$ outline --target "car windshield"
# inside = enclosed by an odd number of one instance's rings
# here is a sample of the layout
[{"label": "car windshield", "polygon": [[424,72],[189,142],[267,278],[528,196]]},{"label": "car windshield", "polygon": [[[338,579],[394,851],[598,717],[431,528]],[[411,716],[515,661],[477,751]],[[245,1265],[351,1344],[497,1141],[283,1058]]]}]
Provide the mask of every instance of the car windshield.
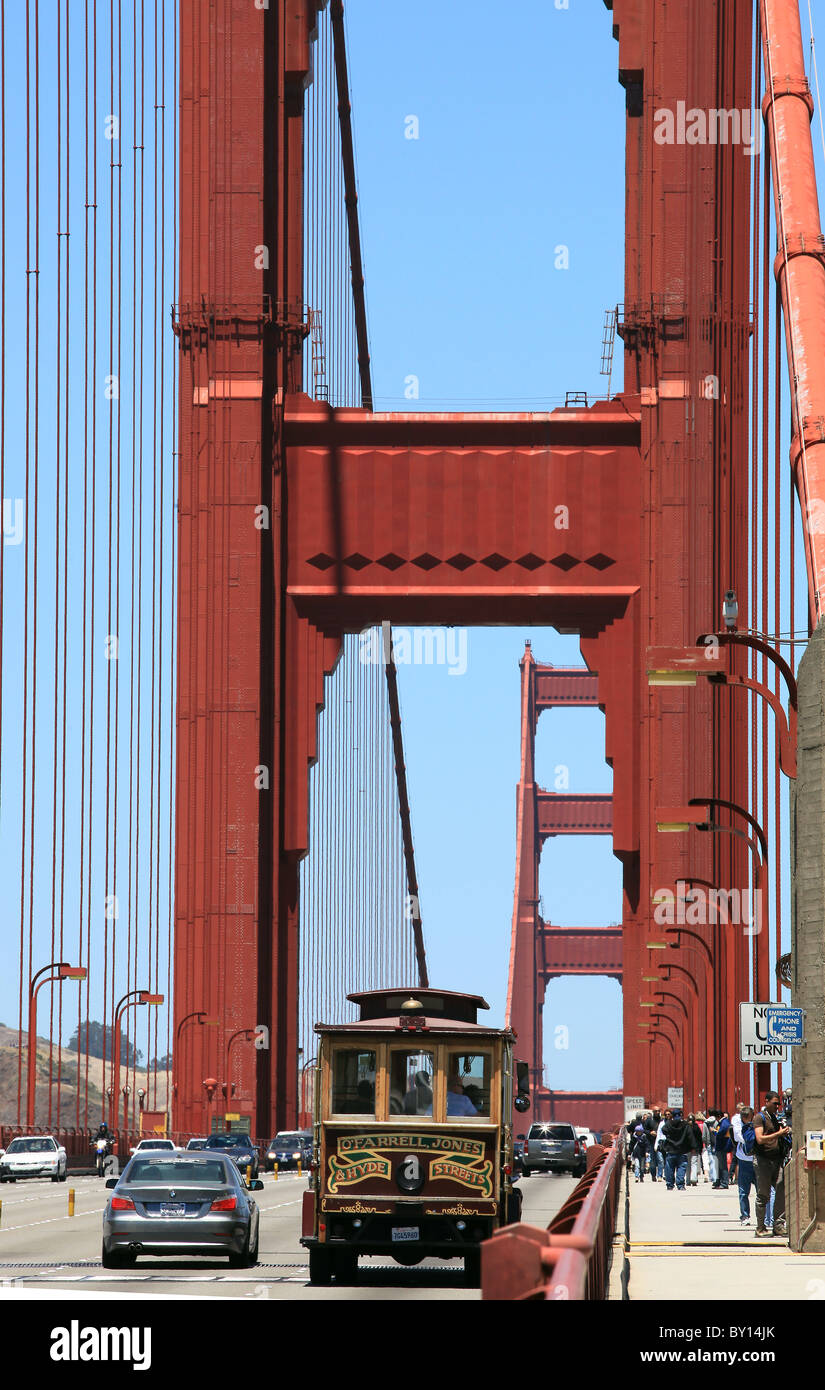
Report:
[{"label": "car windshield", "polygon": [[173,1186],[186,1184],[214,1186],[227,1186],[231,1181],[224,1165],[220,1160],[197,1162],[176,1161],[163,1164],[150,1159],[135,1158],[124,1174],[123,1181],[129,1184],[148,1184],[162,1186]]},{"label": "car windshield", "polygon": [[298,1133],[282,1133],[275,1136],[272,1147],[283,1147],[296,1148],[307,1142],[306,1137]]},{"label": "car windshield", "polygon": [[7,1150],[8,1153],[33,1153],[54,1152],[55,1146],[53,1139],[33,1138],[17,1138],[12,1141]]},{"label": "car windshield", "polygon": [[150,1150],[155,1149],[170,1150],[174,1147],[171,1141],[161,1140],[142,1140],[138,1147],[142,1150]]},{"label": "car windshield", "polygon": [[205,1146],[211,1149],[215,1149],[237,1147],[252,1148],[251,1142],[248,1136],[241,1134],[217,1134],[209,1137]]},{"label": "car windshield", "polygon": [[571,1140],[575,1138],[574,1132],[569,1125],[547,1125],[545,1126],[534,1126],[530,1132],[530,1137],[534,1139],[538,1138],[562,1140]]}]

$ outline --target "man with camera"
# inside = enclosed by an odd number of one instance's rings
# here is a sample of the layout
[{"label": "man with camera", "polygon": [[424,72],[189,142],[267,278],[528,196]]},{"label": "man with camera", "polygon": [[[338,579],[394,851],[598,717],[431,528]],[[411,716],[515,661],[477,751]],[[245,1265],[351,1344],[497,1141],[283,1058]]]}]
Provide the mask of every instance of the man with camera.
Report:
[{"label": "man with camera", "polygon": [[[755,1115],[753,1122],[755,1138],[754,1150],[756,1189],[756,1237],[786,1236],[784,1175],[783,1168],[790,1144],[790,1126],[781,1124],[777,1116],[779,1097],[775,1091],[766,1093],[762,1110]],[[772,1230],[765,1225],[765,1214],[769,1202],[772,1186],[775,1190]]]}]

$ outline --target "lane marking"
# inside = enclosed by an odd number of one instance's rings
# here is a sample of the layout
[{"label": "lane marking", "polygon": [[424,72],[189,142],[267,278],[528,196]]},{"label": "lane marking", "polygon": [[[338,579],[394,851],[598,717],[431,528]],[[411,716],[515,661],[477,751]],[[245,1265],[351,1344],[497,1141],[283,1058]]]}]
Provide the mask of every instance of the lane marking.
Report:
[{"label": "lane marking", "polygon": [[13,1226],[0,1226],[0,1234],[4,1234],[8,1231],[30,1228],[44,1224],[53,1224],[58,1221],[76,1220],[80,1217],[100,1214],[106,1209],[105,1208],[97,1208],[87,1212],[76,1212],[74,1217],[69,1217],[67,1213],[60,1217],[44,1219],[39,1221],[23,1223]]}]

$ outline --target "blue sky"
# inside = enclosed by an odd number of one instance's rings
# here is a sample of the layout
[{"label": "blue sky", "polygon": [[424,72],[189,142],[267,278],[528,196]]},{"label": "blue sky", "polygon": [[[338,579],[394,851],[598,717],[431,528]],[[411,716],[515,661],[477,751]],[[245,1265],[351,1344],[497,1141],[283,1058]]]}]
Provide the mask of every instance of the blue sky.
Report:
[{"label": "blue sky", "polygon": [[[623,298],[624,106],[610,16],[601,6],[572,1],[569,11],[534,2],[506,21],[493,0],[420,0],[413,6],[349,0],[347,25],[376,409],[410,409],[404,382],[413,373],[421,382],[417,409],[531,409],[563,402],[566,390],[606,393],[600,370],[603,312]],[[506,989],[515,856],[515,790],[519,772],[519,661],[529,635],[537,660],[579,665],[578,640],[551,630],[486,628],[469,632],[467,673],[453,677],[444,666],[402,666],[399,673],[417,860],[431,978],[446,987],[478,990],[492,1004],[491,1020],[502,1021]],[[621,1081],[620,989],[612,980],[565,980],[549,987],[545,1015],[549,1080],[556,1087],[615,1086]],[[551,840],[543,853],[540,885],[545,916],[553,922],[606,924],[621,919],[621,875],[607,839]],[[598,711],[548,711],[541,716],[537,739],[537,776],[552,788],[557,765],[566,765],[572,791],[610,791],[612,777],[604,761],[604,718]],[[556,1022],[569,1026],[569,1050],[557,1053],[550,1044]],[[554,270],[555,247],[569,246],[570,269]],[[405,139],[412,115],[418,120],[418,139]]]}]

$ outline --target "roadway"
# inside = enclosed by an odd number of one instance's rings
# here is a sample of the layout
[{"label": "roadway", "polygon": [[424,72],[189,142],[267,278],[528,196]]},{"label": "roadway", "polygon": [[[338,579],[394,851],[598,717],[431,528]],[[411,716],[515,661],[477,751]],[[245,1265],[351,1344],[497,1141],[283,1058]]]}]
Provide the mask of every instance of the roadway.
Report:
[{"label": "roadway", "polygon": [[[306,1253],[299,1243],[301,1200],[307,1178],[284,1173],[276,1180],[266,1174],[264,1191],[256,1194],[261,1213],[259,1263],[248,1270],[231,1270],[226,1260],[193,1257],[184,1259],[140,1257],[133,1270],[108,1272],[100,1263],[102,1214],[106,1198],[102,1180],[91,1177],[70,1178],[64,1185],[36,1179],[0,1186],[0,1297],[10,1291],[65,1298],[81,1297],[85,1294],[155,1297],[341,1300],[480,1300],[479,1290],[464,1287],[461,1261],[428,1261],[409,1269],[384,1259],[361,1258],[357,1286],[310,1287]],[[521,1183],[524,1196],[523,1220],[545,1227],[576,1185],[569,1176],[534,1175]],[[75,1190],[75,1215],[68,1217],[68,1189]]]}]

